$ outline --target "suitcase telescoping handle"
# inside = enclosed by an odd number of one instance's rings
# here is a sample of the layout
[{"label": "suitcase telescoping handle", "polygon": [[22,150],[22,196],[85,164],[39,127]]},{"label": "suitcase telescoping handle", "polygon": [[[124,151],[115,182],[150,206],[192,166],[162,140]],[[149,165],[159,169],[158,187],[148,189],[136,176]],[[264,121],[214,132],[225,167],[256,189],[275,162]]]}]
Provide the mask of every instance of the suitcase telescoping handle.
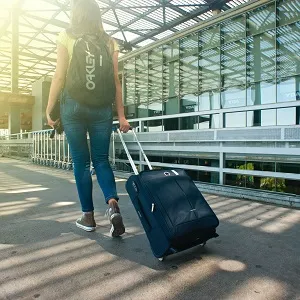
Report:
[{"label": "suitcase telescoping handle", "polygon": [[[126,144],[123,138],[122,133],[118,127],[117,126],[116,130],[119,136],[130,163],[135,175],[138,175],[139,173],[137,169]],[[153,169],[150,162],[143,149],[138,139],[135,131],[134,128],[131,127],[130,129],[132,132],[137,143],[144,158],[150,170],[152,170]]]}]

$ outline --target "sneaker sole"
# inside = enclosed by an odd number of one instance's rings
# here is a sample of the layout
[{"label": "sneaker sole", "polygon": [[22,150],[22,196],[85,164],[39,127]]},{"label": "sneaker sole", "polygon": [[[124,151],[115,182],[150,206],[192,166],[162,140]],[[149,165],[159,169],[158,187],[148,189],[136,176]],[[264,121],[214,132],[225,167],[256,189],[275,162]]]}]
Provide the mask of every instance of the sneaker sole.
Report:
[{"label": "sneaker sole", "polygon": [[88,227],[80,224],[76,222],[76,226],[81,229],[86,230],[84,231],[90,232],[95,231],[96,227]]},{"label": "sneaker sole", "polygon": [[116,213],[112,216],[111,221],[112,226],[110,232],[110,233],[112,237],[117,237],[125,233],[125,226],[124,226],[121,214]]}]

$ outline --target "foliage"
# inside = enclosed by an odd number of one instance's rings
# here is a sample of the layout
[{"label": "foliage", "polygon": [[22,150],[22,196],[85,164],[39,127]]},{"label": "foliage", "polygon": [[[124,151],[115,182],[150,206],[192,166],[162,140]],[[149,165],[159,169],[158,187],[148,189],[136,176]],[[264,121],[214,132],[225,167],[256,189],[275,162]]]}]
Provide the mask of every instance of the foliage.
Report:
[{"label": "foliage", "polygon": [[280,192],[284,192],[286,188],[285,179],[277,178],[272,178],[266,177],[268,178],[263,178],[261,179],[260,188],[263,189],[267,190]]}]

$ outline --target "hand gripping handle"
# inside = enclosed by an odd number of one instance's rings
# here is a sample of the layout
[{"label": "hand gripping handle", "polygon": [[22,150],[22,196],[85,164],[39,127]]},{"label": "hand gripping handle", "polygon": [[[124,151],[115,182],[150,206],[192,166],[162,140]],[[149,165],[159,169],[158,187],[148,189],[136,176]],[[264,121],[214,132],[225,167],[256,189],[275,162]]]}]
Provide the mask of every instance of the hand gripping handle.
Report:
[{"label": "hand gripping handle", "polygon": [[[123,138],[122,133],[118,127],[117,128],[113,130],[115,131],[116,130],[119,136],[125,151],[127,155],[128,159],[135,174],[136,175],[138,175],[138,171],[130,154],[126,144]],[[130,129],[132,132],[143,156],[150,170],[152,170],[153,169],[150,162],[143,149],[137,137],[135,130],[131,127]]]}]

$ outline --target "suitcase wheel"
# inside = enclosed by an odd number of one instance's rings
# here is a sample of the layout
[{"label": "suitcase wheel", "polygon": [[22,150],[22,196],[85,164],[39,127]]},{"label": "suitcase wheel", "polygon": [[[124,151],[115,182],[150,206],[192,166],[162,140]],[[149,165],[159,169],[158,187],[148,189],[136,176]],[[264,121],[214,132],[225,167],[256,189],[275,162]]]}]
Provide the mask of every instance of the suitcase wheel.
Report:
[{"label": "suitcase wheel", "polygon": [[161,257],[157,259],[162,262],[163,260],[164,262],[164,257]]}]

